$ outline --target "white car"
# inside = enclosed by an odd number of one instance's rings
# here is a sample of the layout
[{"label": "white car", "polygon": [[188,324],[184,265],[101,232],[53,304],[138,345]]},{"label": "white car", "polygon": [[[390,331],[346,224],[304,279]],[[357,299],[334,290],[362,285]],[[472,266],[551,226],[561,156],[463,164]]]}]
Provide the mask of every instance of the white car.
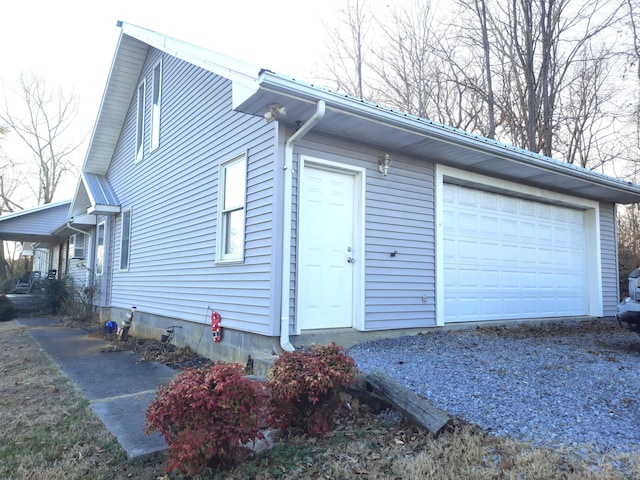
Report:
[{"label": "white car", "polygon": [[631,272],[628,278],[629,294],[618,306],[618,312],[616,316],[619,321],[626,323],[630,330],[640,334],[640,267]]}]

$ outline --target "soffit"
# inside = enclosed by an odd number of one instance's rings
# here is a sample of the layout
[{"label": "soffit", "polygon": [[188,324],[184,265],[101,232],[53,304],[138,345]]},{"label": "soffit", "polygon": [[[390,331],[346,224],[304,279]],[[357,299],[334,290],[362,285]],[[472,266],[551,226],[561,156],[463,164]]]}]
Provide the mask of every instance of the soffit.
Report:
[{"label": "soffit", "polygon": [[380,147],[381,153],[403,153],[441,164],[527,185],[600,201],[625,204],[640,202],[640,186],[563,162],[453,128],[314,86],[264,71],[260,90],[241,104],[238,110],[256,115],[263,115],[272,103],[282,105],[287,108],[285,122],[300,125],[314,114],[317,100],[325,100],[326,112],[320,123],[313,130]]}]

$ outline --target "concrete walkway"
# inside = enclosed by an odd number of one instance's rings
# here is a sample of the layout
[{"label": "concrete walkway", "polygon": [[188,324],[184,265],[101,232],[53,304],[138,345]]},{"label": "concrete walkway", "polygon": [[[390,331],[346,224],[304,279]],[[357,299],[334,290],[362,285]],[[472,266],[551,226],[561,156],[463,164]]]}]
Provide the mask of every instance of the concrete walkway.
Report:
[{"label": "concrete walkway", "polygon": [[16,323],[33,328],[27,331],[47,354],[59,365],[61,369],[78,387],[90,402],[91,407],[111,433],[116,437],[130,459],[147,454],[166,449],[167,446],[162,436],[155,432],[151,435],[145,435],[145,410],[154,397],[158,386],[165,384],[175,377],[176,372],[167,366],[154,362],[140,361],[140,357],[130,352],[112,351],[108,342],[91,337],[82,330],[55,325],[53,321],[45,319],[16,319]]}]

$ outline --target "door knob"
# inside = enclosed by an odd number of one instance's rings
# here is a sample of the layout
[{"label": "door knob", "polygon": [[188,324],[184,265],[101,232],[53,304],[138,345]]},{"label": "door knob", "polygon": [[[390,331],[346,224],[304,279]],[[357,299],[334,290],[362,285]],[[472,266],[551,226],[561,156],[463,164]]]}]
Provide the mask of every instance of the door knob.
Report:
[{"label": "door knob", "polygon": [[353,263],[351,264],[355,263],[355,259],[352,257],[348,257],[347,260],[348,263]]}]

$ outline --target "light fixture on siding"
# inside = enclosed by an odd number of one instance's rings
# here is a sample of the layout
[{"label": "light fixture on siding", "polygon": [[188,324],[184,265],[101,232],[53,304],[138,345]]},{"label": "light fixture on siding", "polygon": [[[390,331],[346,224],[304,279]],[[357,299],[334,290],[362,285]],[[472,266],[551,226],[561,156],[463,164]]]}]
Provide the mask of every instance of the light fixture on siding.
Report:
[{"label": "light fixture on siding", "polygon": [[268,111],[264,115],[265,120],[269,123],[273,121],[286,116],[287,111],[286,107],[279,104],[271,104]]},{"label": "light fixture on siding", "polygon": [[379,172],[384,174],[384,176],[386,176],[388,172],[388,170],[392,162],[391,156],[387,153],[386,152],[384,157],[379,159]]}]

